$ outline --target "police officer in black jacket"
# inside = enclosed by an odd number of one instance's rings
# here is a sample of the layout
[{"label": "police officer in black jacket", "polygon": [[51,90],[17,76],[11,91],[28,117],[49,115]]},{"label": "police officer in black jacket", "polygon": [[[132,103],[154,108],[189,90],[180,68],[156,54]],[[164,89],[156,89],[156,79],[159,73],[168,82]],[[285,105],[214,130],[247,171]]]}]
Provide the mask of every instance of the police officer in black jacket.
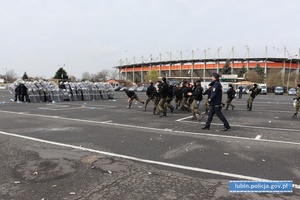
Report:
[{"label": "police officer in black jacket", "polygon": [[219,74],[215,73],[213,73],[212,80],[212,89],[210,98],[208,101],[210,105],[208,116],[208,118],[205,125],[202,129],[210,129],[210,125],[212,121],[214,115],[215,113],[222,122],[223,122],[224,126],[225,127],[221,130],[224,131],[226,131],[231,128],[228,122],[224,116],[221,111],[222,107],[221,108],[222,100],[222,86],[219,81]]}]

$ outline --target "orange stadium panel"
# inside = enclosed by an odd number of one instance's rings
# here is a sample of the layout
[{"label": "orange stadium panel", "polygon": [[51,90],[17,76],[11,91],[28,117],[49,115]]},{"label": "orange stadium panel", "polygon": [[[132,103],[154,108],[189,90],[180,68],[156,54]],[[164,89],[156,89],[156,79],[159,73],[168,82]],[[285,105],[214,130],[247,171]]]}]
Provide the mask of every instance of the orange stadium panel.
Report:
[{"label": "orange stadium panel", "polygon": [[[249,66],[249,68],[254,68],[259,64],[263,69],[265,65],[265,62],[245,62],[243,63],[230,63],[230,67],[236,68],[240,68]],[[194,69],[205,69],[203,68],[210,69],[216,69],[218,65],[219,64],[213,63],[209,63],[205,65],[201,63],[202,64],[194,64]],[[145,67],[125,68],[121,70],[121,72],[125,72],[142,71],[150,71],[150,67],[149,66]],[[171,70],[180,70],[181,67],[183,71],[184,70],[188,70],[192,68],[192,67],[191,63],[190,65],[182,65],[182,67],[179,65],[173,65],[171,66]],[[283,68],[283,63],[281,62],[268,62],[267,64],[267,68]],[[170,66],[166,65],[162,65],[164,66],[152,66],[152,70],[158,70],[156,71],[163,70],[170,70]],[[286,62],[285,64],[285,68],[297,69],[298,68],[298,64],[296,63],[292,63]],[[225,63],[220,63],[219,66],[222,69]]]}]

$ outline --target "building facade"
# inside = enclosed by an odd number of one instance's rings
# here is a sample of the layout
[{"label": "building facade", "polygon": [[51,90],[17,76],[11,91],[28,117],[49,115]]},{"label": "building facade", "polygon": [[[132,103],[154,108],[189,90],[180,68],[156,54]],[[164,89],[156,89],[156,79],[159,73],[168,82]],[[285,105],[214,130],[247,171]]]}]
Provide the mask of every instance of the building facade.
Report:
[{"label": "building facade", "polygon": [[115,66],[118,70],[120,79],[126,80],[134,82],[144,82],[144,79],[147,73],[152,70],[157,70],[159,74],[159,77],[166,77],[169,79],[180,80],[184,79],[192,81],[196,79],[202,78],[203,80],[210,79],[214,72],[220,73],[226,63],[228,63],[231,69],[231,74],[239,74],[240,70],[244,67],[247,71],[254,68],[258,65],[264,69],[265,76],[272,73],[282,72],[283,74],[288,73],[294,73],[299,74],[300,62],[300,58],[265,58],[238,58],[224,59],[220,58],[216,59],[198,59],[176,60],[163,61],[147,62],[138,63]]}]

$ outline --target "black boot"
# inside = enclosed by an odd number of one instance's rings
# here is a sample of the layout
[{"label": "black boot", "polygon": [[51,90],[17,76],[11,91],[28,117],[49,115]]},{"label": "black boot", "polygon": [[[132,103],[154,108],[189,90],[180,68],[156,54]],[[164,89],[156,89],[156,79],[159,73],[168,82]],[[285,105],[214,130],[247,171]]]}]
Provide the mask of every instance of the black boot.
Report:
[{"label": "black boot", "polygon": [[204,130],[206,129],[210,130],[210,127],[209,126],[205,126],[201,128]]},{"label": "black boot", "polygon": [[296,118],[297,118],[297,113],[294,113],[295,114],[291,117]]},{"label": "black boot", "polygon": [[171,112],[172,114],[174,110],[174,107],[172,107],[170,108]]}]

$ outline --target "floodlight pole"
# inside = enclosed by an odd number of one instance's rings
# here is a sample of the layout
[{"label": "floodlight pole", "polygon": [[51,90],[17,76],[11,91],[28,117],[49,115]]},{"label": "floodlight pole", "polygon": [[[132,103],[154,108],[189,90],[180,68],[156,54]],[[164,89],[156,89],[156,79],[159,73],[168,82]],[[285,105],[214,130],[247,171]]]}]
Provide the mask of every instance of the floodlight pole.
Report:
[{"label": "floodlight pole", "polygon": [[294,56],[298,56],[296,55],[292,56],[290,56],[290,59],[289,70],[287,84],[287,92],[289,89],[289,83],[291,70],[292,60]]}]

